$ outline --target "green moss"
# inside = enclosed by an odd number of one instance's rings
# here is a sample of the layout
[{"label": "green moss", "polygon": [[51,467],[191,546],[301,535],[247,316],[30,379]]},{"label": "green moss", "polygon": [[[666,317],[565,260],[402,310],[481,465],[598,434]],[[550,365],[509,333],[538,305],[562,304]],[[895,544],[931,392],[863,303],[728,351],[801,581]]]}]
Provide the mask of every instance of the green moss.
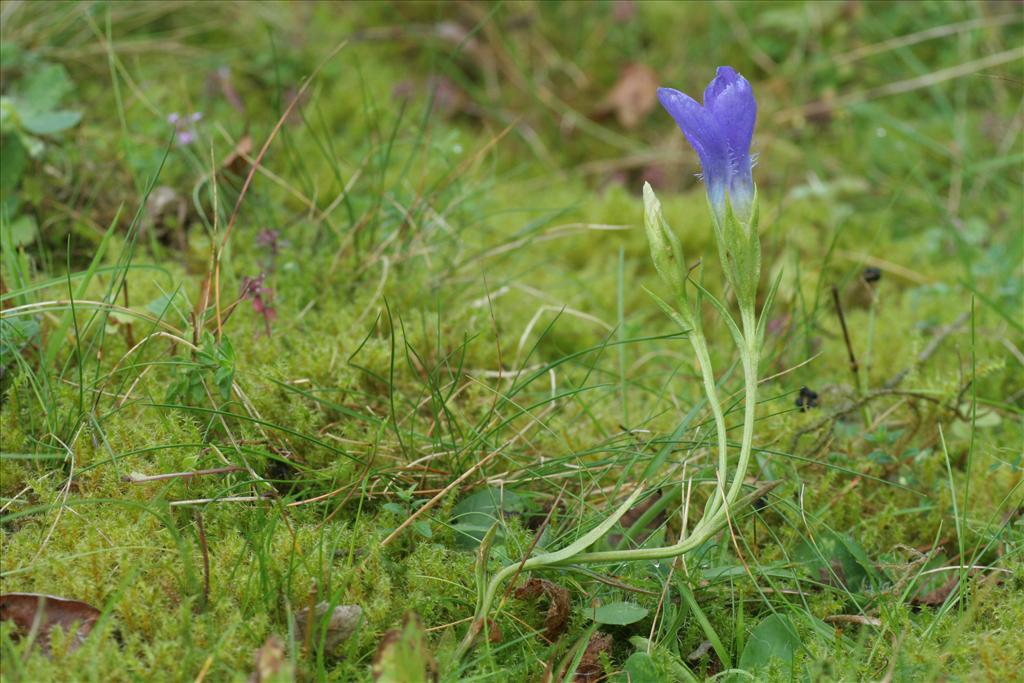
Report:
[{"label": "green moss", "polygon": [[[781,276],[764,358],[754,477],[783,480],[757,518],[737,510],[732,537],[722,536],[672,570],[690,577],[698,605],[735,662],[756,623],[773,612],[791,615],[804,645],[795,666],[815,680],[898,680],[1014,678],[1024,616],[1020,563],[1021,395],[1024,373],[1014,321],[1019,302],[1021,245],[1011,217],[1024,211],[1012,139],[1013,80],[965,77],[801,120],[798,105],[955,68],[1021,41],[1019,24],[999,24],[851,60],[858,49],[906,34],[975,19],[974,6],[739,5],[723,14],[701,4],[640,3],[624,20],[625,5],[517,4],[457,12],[445,4],[365,5],[352,10],[325,3],[299,6],[110,7],[113,70],[107,50],[90,49],[96,18],[84,13],[55,23],[47,5],[18,6],[5,21],[5,41],[37,59],[66,61],[77,88],[67,104],[85,113],[81,126],[51,141],[11,195],[40,225],[41,239],[3,255],[4,309],[67,299],[66,263],[83,272],[111,228],[102,268],[76,296],[77,325],[62,329],[64,304],[33,314],[41,336],[5,359],[0,417],[0,588],[76,597],[105,610],[103,626],[77,651],[58,633],[52,659],[13,641],[10,624],[0,626],[5,680],[205,680],[246,681],[257,649],[271,633],[285,638],[302,680],[366,681],[376,644],[410,610],[420,615],[447,679],[532,680],[591,625],[584,612],[595,602],[628,599],[660,614],[651,647],[659,666],[717,672],[716,655],[686,660],[708,635],[670,583],[665,564],[599,567],[637,593],[566,571],[546,576],[571,590],[572,612],[565,636],[553,645],[541,638],[545,605],[509,598],[495,619],[505,639],[479,647],[469,668],[455,673],[450,659],[475,601],[474,558],[450,527],[453,504],[486,484],[522,495],[522,509],[502,512],[503,535],[489,568],[561,545],[632,483],[703,394],[685,339],[635,340],[676,333],[644,287],[661,294],[640,225],[642,180],[658,181],[664,212],[708,288],[725,299],[694,155],[660,112],[628,131],[595,110],[628,62],[652,65],[663,83],[693,92],[717,63],[734,63],[758,85],[763,285]],[[224,399],[208,370],[209,398],[167,397],[175,381],[195,370],[192,314],[203,294],[212,249],[222,241],[244,177],[223,169],[210,176],[246,134],[258,150],[300,83],[343,40],[263,159],[220,257],[220,297],[202,323],[234,347],[234,393]],[[293,615],[323,600],[363,607],[363,624],[333,652],[307,651]],[[695,478],[690,526],[711,489],[705,413],[700,410],[656,479]],[[126,227],[157,170],[186,213],[183,249],[164,226]],[[828,576],[833,557],[801,559],[801,550],[835,533],[864,551],[871,580],[852,589]],[[943,607],[914,605],[913,599],[942,586],[943,573],[915,574],[957,564],[963,558],[999,570],[973,576],[963,601]],[[713,360],[726,394],[740,388],[730,336],[705,304]],[[167,147],[172,112],[203,111],[199,145]],[[243,279],[263,272],[276,316],[269,327],[248,298],[235,302]],[[653,626],[650,619],[617,630],[607,666],[619,667]],[[495,454],[387,546],[381,542],[419,507],[490,454]],[[163,320],[162,336],[151,320],[101,317],[84,303],[105,300]],[[855,381],[831,297],[836,285],[861,374]],[[864,611],[882,626],[826,625],[823,618]],[[805,412],[792,409],[801,385],[818,390],[820,406]],[[920,361],[940,331],[967,311],[972,315]],[[864,265],[880,266],[883,278],[870,288],[859,279]],[[154,480],[147,477],[229,467],[232,471]],[[266,228],[279,233],[276,254],[256,237]],[[657,537],[680,533],[674,509]],[[224,93],[230,89],[245,102],[244,116]]]}]

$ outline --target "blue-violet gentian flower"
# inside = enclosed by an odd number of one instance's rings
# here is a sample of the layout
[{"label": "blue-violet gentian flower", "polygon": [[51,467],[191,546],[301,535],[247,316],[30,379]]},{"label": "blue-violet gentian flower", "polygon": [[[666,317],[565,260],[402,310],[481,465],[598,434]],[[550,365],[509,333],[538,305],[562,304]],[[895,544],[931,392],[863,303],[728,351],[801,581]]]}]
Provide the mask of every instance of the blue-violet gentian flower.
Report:
[{"label": "blue-violet gentian flower", "polygon": [[657,92],[660,103],[673,118],[700,158],[706,190],[713,210],[720,224],[725,222],[727,197],[735,218],[744,223],[750,220],[754,195],[750,148],[756,117],[756,103],[750,83],[732,67],[722,66],[705,90],[703,106],[686,94],[671,88],[659,88]]}]

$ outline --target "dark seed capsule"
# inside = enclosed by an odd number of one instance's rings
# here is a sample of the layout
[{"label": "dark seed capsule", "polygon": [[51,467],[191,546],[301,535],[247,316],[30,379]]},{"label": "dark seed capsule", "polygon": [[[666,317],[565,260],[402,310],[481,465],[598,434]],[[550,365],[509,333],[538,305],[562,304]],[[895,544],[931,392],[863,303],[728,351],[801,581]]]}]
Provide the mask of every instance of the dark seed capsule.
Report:
[{"label": "dark seed capsule", "polygon": [[818,406],[818,394],[814,391],[805,386],[801,388],[794,404],[805,412],[810,409]]},{"label": "dark seed capsule", "polygon": [[862,275],[863,280],[868,283],[873,283],[879,281],[882,276],[882,271],[877,267],[869,266],[864,269]]}]

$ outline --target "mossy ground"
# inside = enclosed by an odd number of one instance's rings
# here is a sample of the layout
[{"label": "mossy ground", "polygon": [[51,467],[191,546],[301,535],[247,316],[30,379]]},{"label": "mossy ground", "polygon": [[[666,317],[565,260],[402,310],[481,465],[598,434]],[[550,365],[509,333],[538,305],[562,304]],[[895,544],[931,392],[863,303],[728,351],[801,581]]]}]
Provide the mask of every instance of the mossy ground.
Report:
[{"label": "mossy ground", "polygon": [[[72,651],[57,638],[49,658],[2,626],[3,680],[246,680],[267,635],[280,634],[301,680],[368,680],[375,647],[407,611],[420,615],[445,680],[535,680],[590,628],[587,606],[626,599],[651,610],[639,624],[608,628],[616,642],[603,664],[615,673],[655,622],[651,652],[666,681],[685,665],[699,678],[738,663],[752,629],[771,613],[786,614],[801,639],[792,675],[803,680],[1012,680],[1019,676],[1024,602],[1022,491],[1022,198],[1021,56],[1023,14],[1015,3],[503,4],[10,3],[4,6],[4,95],[16,95],[44,64],[63,64],[75,88],[58,106],[83,113],[80,124],[53,136],[4,192],[3,321],[35,322],[24,341],[5,326],[0,475],[3,592],[41,592],[84,600],[106,615],[82,648]],[[733,64],[755,84],[760,112],[756,138],[765,284],[782,273],[765,352],[754,476],[781,482],[761,507],[687,561],[686,579],[705,621],[686,605],[666,563],[598,568],[636,593],[571,572],[546,575],[570,590],[573,611],[565,634],[553,645],[542,639],[544,606],[511,599],[497,619],[503,641],[480,646],[462,669],[450,660],[475,603],[473,547],[453,524],[452,507],[486,486],[519,494],[522,506],[507,513],[493,563],[522,559],[549,513],[538,547],[558,548],[630,488],[703,394],[693,356],[644,288],[660,291],[640,224],[641,180],[655,181],[666,214],[712,291],[720,291],[703,191],[692,175],[697,162],[666,115],[654,110],[631,129],[600,111],[603,98],[631,62],[651,66],[661,82],[696,93],[720,64]],[[363,607],[361,628],[334,651],[324,652],[295,632],[294,613],[323,600]],[[711,475],[706,411],[699,409],[650,486]],[[271,145],[227,235],[248,163],[224,163],[249,138],[251,161],[305,81],[322,64]],[[190,350],[197,319],[214,340],[230,340],[231,394],[221,395],[215,371]],[[735,352],[708,307],[712,354],[727,392],[740,389]],[[499,452],[386,547],[381,542],[411,513],[484,457]],[[276,318],[264,320],[250,296],[234,306],[244,279],[263,272]],[[832,301],[837,286],[862,374],[856,386]],[[198,112],[194,143],[178,144],[166,116]],[[925,601],[962,564],[978,565],[945,599]],[[820,405],[803,413],[793,403],[802,385],[817,390]],[[226,467],[233,472],[137,482],[134,478]],[[169,188],[170,212],[145,208],[153,187]],[[713,633],[724,650],[687,659]],[[676,512],[652,536],[679,534]],[[708,488],[698,485],[691,508],[697,516]],[[881,281],[864,283],[864,267],[880,268]],[[171,390],[191,377],[198,393]],[[826,621],[851,614],[866,623]]]}]

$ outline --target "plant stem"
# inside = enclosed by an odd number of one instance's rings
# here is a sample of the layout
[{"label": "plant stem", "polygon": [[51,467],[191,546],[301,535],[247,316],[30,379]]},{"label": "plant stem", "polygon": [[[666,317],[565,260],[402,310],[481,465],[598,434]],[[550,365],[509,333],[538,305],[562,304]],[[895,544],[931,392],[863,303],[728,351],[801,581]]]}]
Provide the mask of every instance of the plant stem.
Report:
[{"label": "plant stem", "polygon": [[717,386],[706,340],[701,327],[697,324],[689,337],[700,367],[709,406],[716,424],[719,452],[717,474],[717,483],[715,497],[708,511],[718,508],[724,495],[727,478],[728,454],[727,428],[724,415],[718,395]]},{"label": "plant stem", "polygon": [[[743,430],[739,457],[731,482],[728,482],[728,446],[725,418],[722,410],[706,340],[700,325],[695,323],[689,335],[703,378],[705,391],[716,425],[719,452],[716,492],[705,513],[690,534],[674,545],[651,548],[622,549],[596,552],[578,552],[568,555],[565,550],[529,558],[521,563],[510,564],[494,574],[480,599],[474,620],[455,654],[455,661],[459,661],[468,653],[485,624],[496,594],[505,580],[518,572],[562,566],[594,563],[670,559],[681,555],[701,545],[729,522],[729,510],[736,502],[742,488],[751,456],[757,404],[758,370],[761,341],[753,302],[741,303],[742,334],[734,330],[740,353],[745,380]],[[615,519],[620,518],[630,501],[616,513]]]},{"label": "plant stem", "polygon": [[747,348],[741,348],[741,357],[745,379],[745,410],[740,455],[735,474],[726,499],[729,504],[734,502],[742,485],[748,466],[751,453],[756,414],[760,341],[758,337],[756,318],[752,305],[741,307],[741,314],[744,340]]}]

